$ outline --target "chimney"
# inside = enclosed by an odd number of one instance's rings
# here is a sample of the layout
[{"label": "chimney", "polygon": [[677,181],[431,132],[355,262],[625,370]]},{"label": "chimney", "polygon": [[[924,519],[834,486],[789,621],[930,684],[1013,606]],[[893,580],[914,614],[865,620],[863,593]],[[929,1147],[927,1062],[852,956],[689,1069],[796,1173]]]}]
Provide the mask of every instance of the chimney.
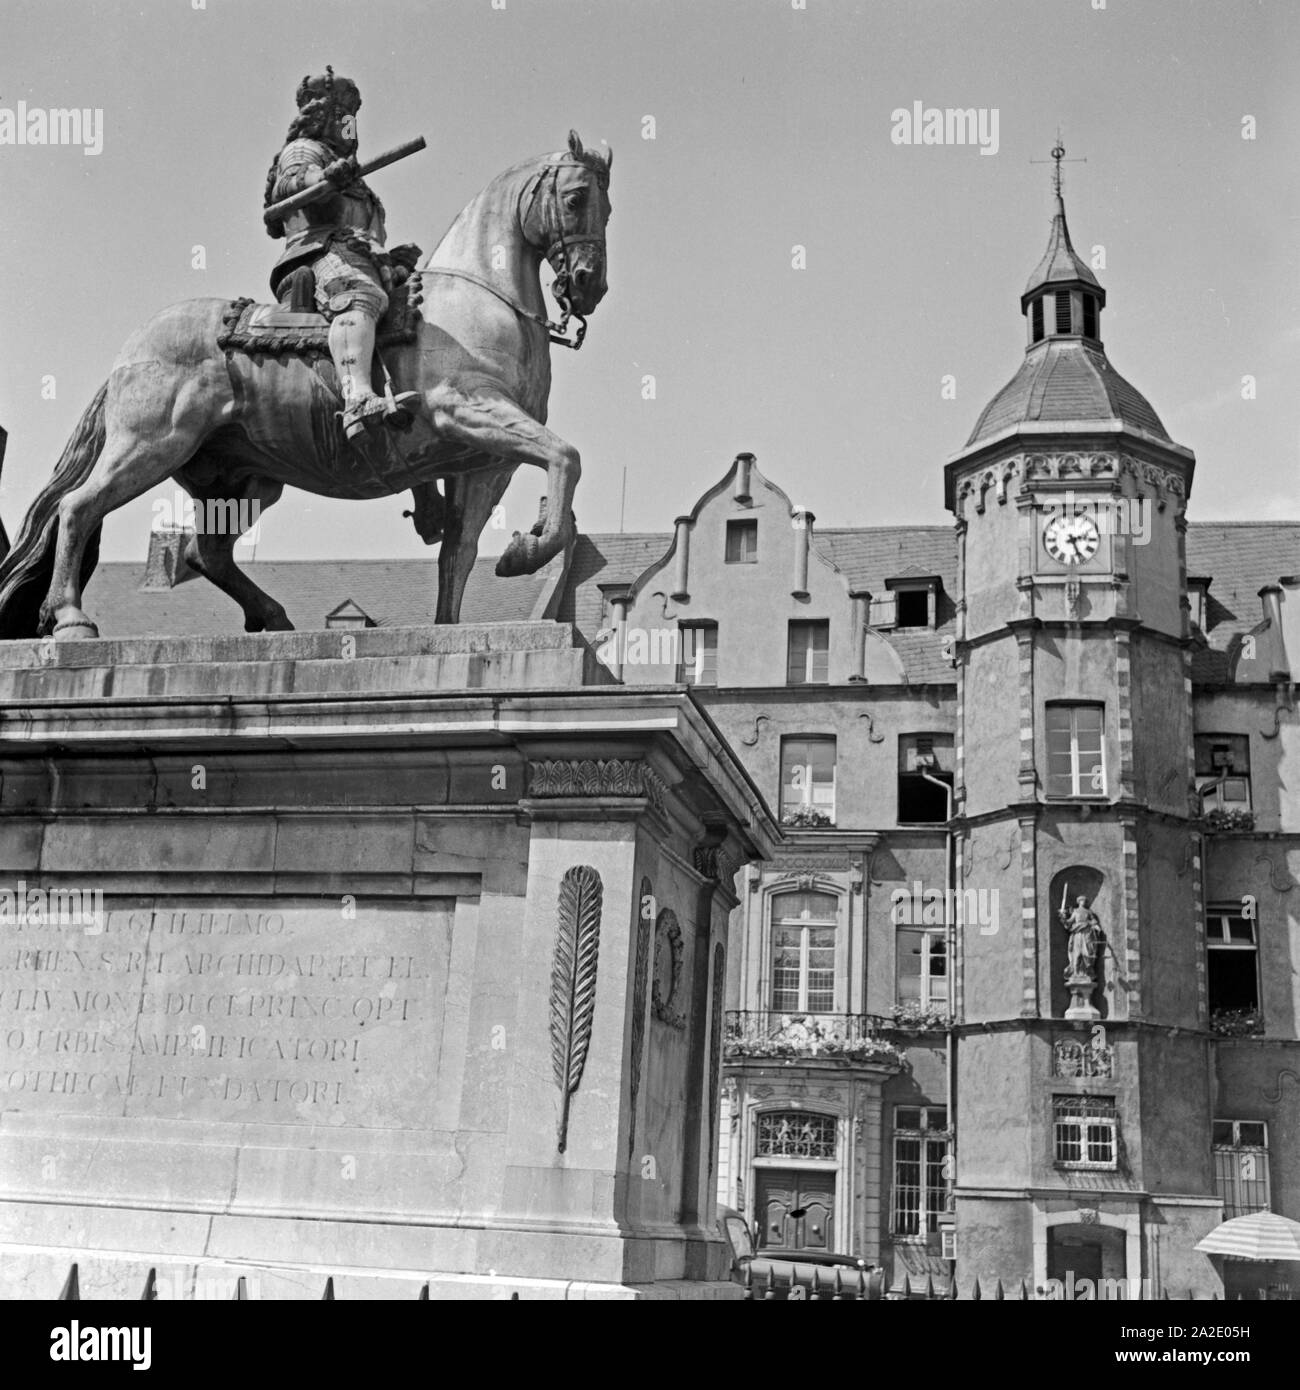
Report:
[{"label": "chimney", "polygon": [[1269,680],[1290,681],[1290,670],[1282,622],[1281,603],[1284,589],[1277,582],[1263,586],[1259,593],[1262,603],[1264,617],[1268,621],[1271,653]]},{"label": "chimney", "polygon": [[150,532],[149,548],[143,581],[140,587],[142,591],[166,591],[173,588],[194,573],[185,558],[185,549],[192,532],[179,528],[160,528]]},{"label": "chimney", "polygon": [[852,602],[853,663],[849,681],[854,682],[865,681],[865,645],[871,595],[869,591],[863,590],[850,591],[850,598]]},{"label": "chimney", "polygon": [[755,460],[755,456],[751,453],[741,453],[736,456],[735,463],[735,477],[733,495],[733,499],[738,502],[746,503],[751,500],[750,481],[750,475],[751,467]]},{"label": "chimney", "polygon": [[688,579],[689,571],[689,532],[691,521],[689,516],[679,516],[675,521],[676,534],[675,541],[675,565],[672,598],[676,600],[685,601],[689,599]]},{"label": "chimney", "polygon": [[802,598],[807,596],[808,561],[814,515],[806,508],[795,508],[793,512],[793,523],[796,529],[795,568],[793,592],[794,596]]}]

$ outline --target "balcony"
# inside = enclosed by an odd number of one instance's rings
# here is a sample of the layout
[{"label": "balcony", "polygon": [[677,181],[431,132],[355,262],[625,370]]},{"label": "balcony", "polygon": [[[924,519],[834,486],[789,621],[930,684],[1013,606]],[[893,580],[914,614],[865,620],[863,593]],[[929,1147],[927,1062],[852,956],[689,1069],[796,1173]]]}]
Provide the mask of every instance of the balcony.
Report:
[{"label": "balcony", "polygon": [[785,1013],[769,1010],[732,1010],[725,1014],[724,1056],[729,1059],[776,1059],[789,1062],[813,1060],[897,1063],[900,1059],[898,1051],[884,1035],[891,1022],[877,1015],[830,1013]]}]

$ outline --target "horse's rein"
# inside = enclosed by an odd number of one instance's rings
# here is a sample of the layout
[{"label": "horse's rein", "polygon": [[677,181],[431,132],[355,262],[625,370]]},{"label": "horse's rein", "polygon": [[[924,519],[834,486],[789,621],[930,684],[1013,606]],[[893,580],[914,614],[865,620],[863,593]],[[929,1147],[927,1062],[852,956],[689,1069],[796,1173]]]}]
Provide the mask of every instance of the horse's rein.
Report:
[{"label": "horse's rein", "polygon": [[[562,268],[555,277],[566,288],[554,296],[563,313],[558,323],[528,310],[509,295],[485,279],[470,272],[454,268],[426,266],[410,273],[419,275],[441,275],[465,280],[486,290],[512,308],[517,315],[546,329],[551,342],[578,351],[583,344],[587,329],[587,319],[572,309],[567,294],[570,270],[568,250],[570,244],[605,243],[602,236],[590,234],[567,234],[561,231],[549,245],[544,253],[549,262],[558,247],[562,258]],[[563,222],[558,213],[558,175],[560,167],[580,167],[577,161],[561,160],[543,169],[536,179],[527,212],[519,216],[520,227],[531,212],[549,171],[552,177],[552,202],[556,209],[557,223],[562,229]],[[573,340],[567,337],[568,324],[575,319],[578,325]],[[522,206],[523,193],[518,203]]]}]

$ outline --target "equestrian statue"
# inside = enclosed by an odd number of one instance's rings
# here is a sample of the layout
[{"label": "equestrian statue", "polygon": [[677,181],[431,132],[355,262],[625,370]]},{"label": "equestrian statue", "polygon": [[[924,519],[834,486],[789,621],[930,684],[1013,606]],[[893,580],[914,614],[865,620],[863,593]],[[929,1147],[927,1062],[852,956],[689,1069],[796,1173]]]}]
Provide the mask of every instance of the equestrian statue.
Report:
[{"label": "equestrian statue", "polygon": [[[581,347],[588,316],[605,296],[611,154],[588,151],[572,130],[566,150],[523,161],[498,176],[464,208],[423,266],[414,244],[385,249],[385,210],[363,176],[423,146],[419,139],[364,165],[357,160],[357,115],[362,101],[355,83],[328,70],[297,88],[298,114],[266,177],[264,223],[270,235],[285,242],[270,281],[278,303],[193,299],[163,310],[128,339],[0,564],[0,639],[51,635],[60,642],[99,635],[81,599],[95,566],[103,518],[171,477],[203,508],[220,501],[271,506],[287,484],[330,497],[364,499],[412,490],[416,529],[427,544],[440,543],[435,622],[456,623],[482,531],[521,462],[547,471],[543,512],[530,533],[515,532],[495,568],[502,577],[536,572],[574,537],[572,502],[581,467],[578,450],[546,427],[551,343]],[[241,605],[247,632],[293,629],[285,609],[234,563],[235,531],[202,528],[187,542],[186,561]],[[550,291],[562,312],[558,322],[548,318],[540,277],[543,257],[555,272]]]}]

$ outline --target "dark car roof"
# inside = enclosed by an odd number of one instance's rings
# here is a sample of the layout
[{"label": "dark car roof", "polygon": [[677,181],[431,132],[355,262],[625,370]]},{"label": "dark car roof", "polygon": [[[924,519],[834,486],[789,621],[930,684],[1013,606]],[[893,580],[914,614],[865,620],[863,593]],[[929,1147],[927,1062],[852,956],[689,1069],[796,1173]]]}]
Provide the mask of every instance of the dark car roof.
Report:
[{"label": "dark car roof", "polygon": [[761,1262],[774,1264],[813,1264],[826,1266],[867,1267],[867,1262],[856,1256],[820,1251],[790,1250],[771,1250],[765,1249],[755,1253],[753,1259],[756,1266]]}]

